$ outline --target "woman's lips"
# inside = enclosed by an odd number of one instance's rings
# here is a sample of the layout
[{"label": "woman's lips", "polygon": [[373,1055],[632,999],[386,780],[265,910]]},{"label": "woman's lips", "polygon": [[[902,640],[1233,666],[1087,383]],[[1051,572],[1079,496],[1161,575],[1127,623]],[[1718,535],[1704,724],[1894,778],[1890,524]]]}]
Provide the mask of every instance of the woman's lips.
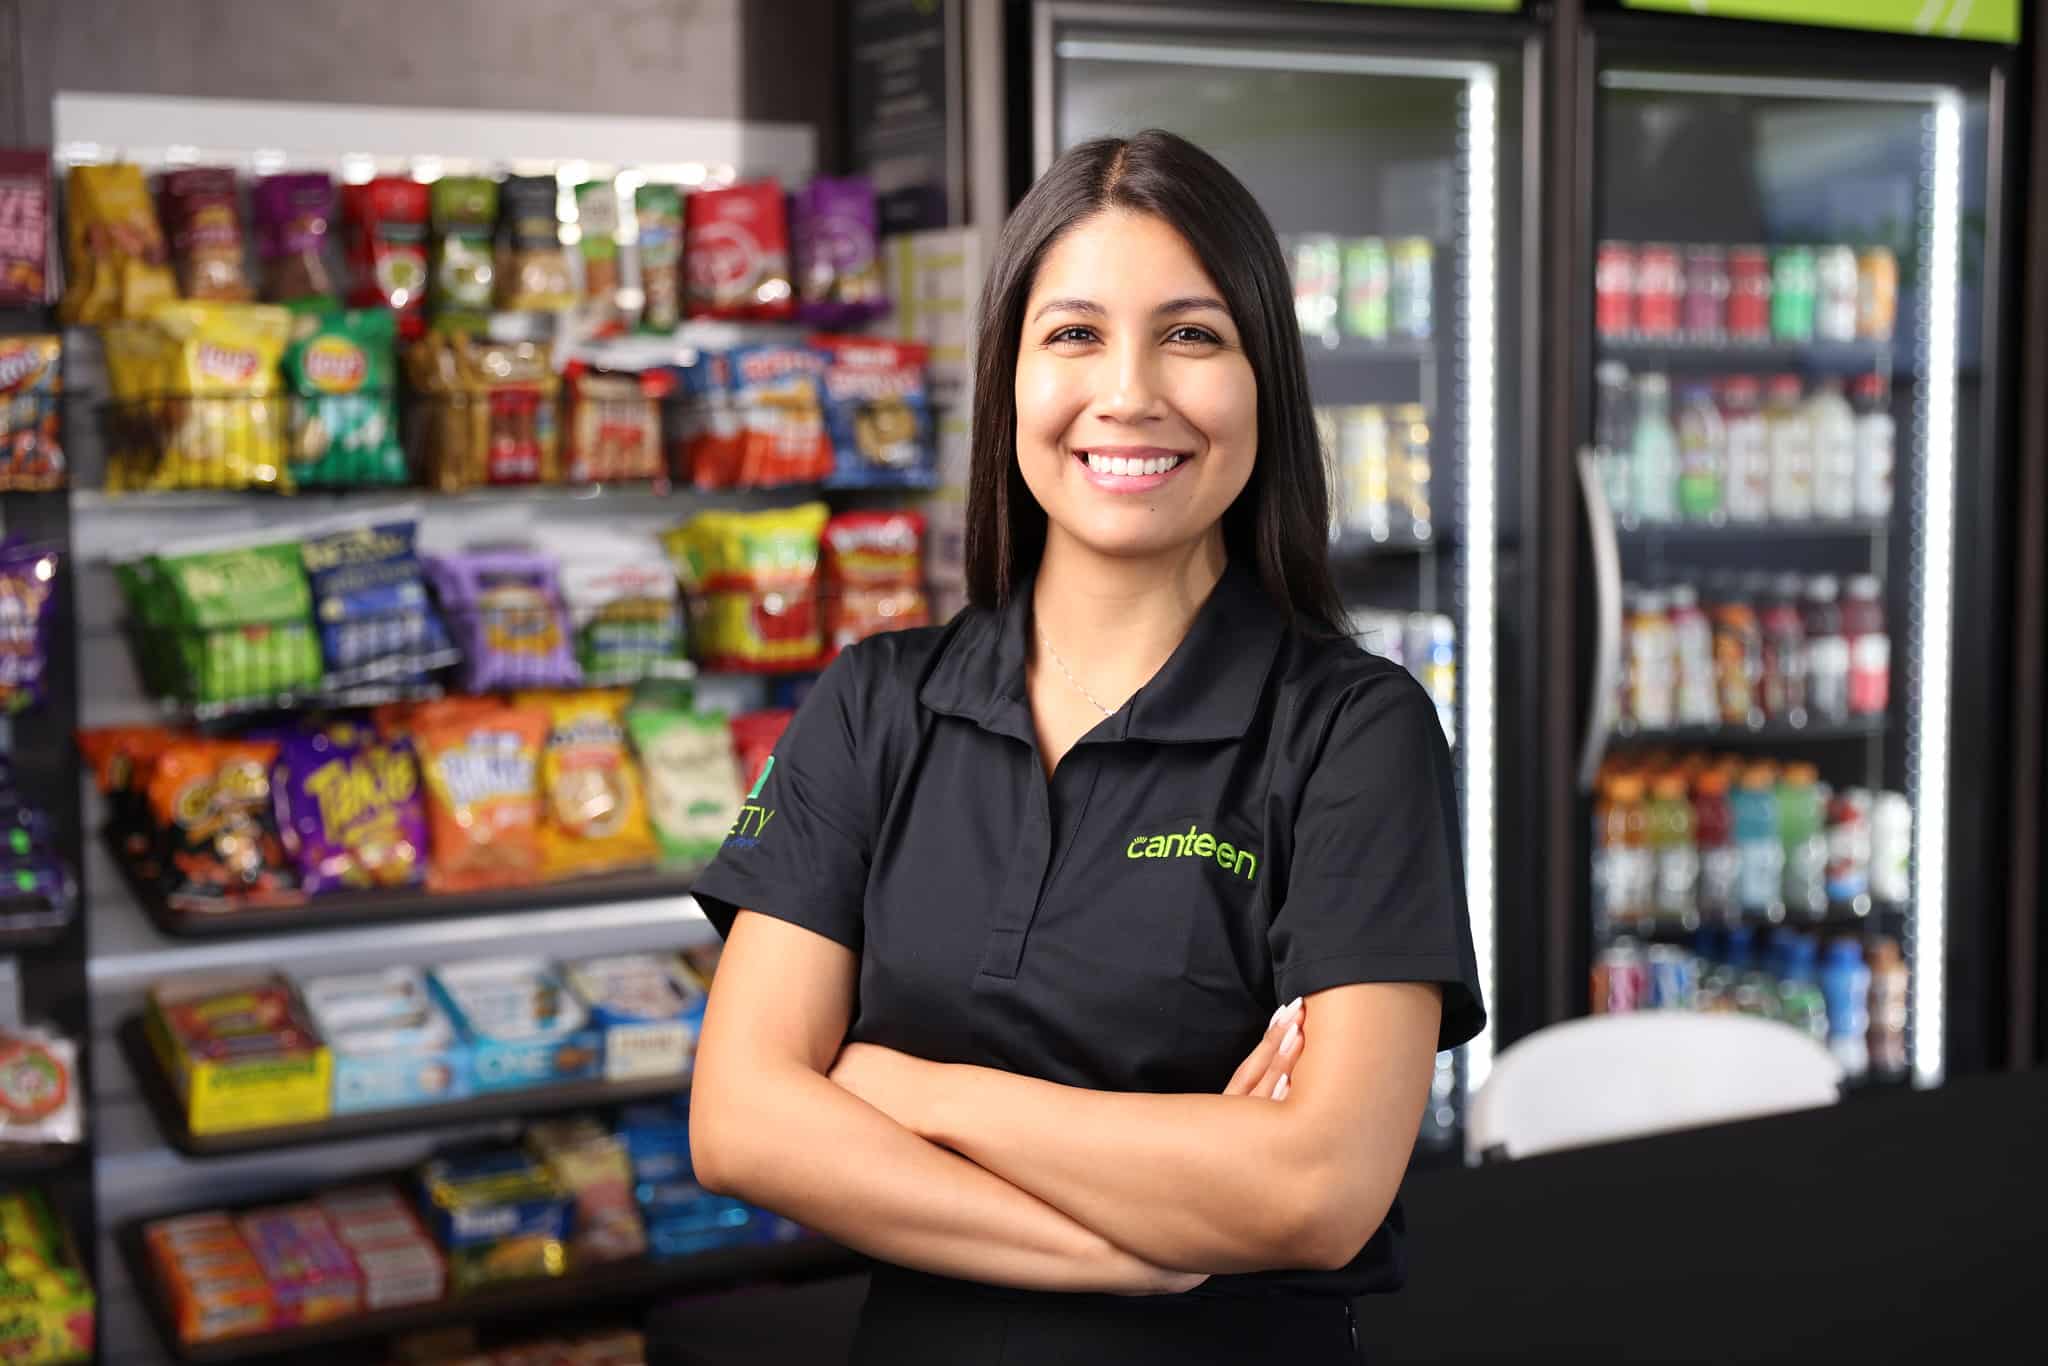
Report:
[{"label": "woman's lips", "polygon": [[[1075,456],[1090,483],[1106,491],[1118,493],[1142,493],[1162,486],[1189,463],[1190,456],[1161,448],[1115,448],[1092,451],[1076,451]],[[1140,469],[1152,469],[1149,473],[1132,472]]]}]

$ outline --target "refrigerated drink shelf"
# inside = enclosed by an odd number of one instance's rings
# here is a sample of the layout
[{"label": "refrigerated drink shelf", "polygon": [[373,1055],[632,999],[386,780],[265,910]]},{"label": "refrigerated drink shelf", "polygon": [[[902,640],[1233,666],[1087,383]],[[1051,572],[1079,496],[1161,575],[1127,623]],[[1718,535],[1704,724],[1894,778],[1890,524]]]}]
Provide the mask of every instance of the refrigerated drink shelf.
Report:
[{"label": "refrigerated drink shelf", "polygon": [[1838,721],[1814,722],[1798,725],[1783,721],[1770,721],[1754,726],[1687,726],[1652,729],[1639,728],[1618,730],[1612,738],[1619,743],[1697,744],[1777,744],[1861,740],[1885,734],[1889,719],[1881,713]]},{"label": "refrigerated drink shelf", "polygon": [[1617,539],[1624,545],[1671,543],[1698,544],[1791,540],[1814,541],[1870,538],[1890,533],[1890,518],[1863,518],[1711,523],[1693,522],[1644,523],[1617,527]]},{"label": "refrigerated drink shelf", "polygon": [[[1905,932],[1909,915],[1907,907],[1873,902],[1866,898],[1860,902],[1835,902],[1820,916],[1786,914],[1776,921],[1750,916],[1739,922],[1753,931],[1866,931],[1898,938]],[[1610,925],[1596,927],[1592,938],[1595,950],[1620,938],[1641,943],[1689,944],[1702,927],[1700,923],[1687,924],[1669,917],[1652,920],[1620,920]]]},{"label": "refrigerated drink shelf", "polygon": [[1606,338],[1599,342],[1602,357],[1623,361],[1633,370],[1651,369],[1712,374],[1782,371],[1806,374],[1848,377],[1869,372],[1896,373],[1895,343],[1888,340],[1785,342],[1697,342],[1684,339]]}]

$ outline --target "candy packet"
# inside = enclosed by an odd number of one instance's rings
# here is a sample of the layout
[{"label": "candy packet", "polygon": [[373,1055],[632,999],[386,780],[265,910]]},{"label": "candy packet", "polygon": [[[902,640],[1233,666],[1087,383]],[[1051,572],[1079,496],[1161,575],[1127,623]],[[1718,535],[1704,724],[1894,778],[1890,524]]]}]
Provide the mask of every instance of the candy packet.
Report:
[{"label": "candy packet", "polygon": [[60,423],[63,401],[62,338],[55,335],[0,336],[0,492],[45,491],[63,487],[67,473]]},{"label": "candy packet", "polygon": [[499,187],[495,291],[499,308],[515,311],[553,311],[572,307],[576,301],[566,253],[562,244],[557,208],[558,186],[555,176],[508,176]]},{"label": "candy packet", "polygon": [[493,180],[471,176],[446,176],[432,183],[430,190],[435,247],[430,299],[435,326],[455,330],[480,330],[494,297],[494,270],[491,238],[498,208],[498,186]]},{"label": "candy packet", "polygon": [[627,712],[627,727],[640,759],[651,822],[665,859],[690,867],[707,864],[720,848],[741,805],[742,792],[728,719],[721,713],[698,713],[687,708],[636,704]]},{"label": "candy packet", "polygon": [[222,302],[248,302],[255,298],[245,263],[246,247],[240,208],[240,192],[235,171],[219,167],[187,167],[166,171],[159,179],[156,194],[180,293],[188,299]]},{"label": "candy packet", "polygon": [[330,687],[344,688],[372,682],[412,685],[424,682],[434,670],[449,666],[460,659],[431,601],[422,565],[415,553],[418,510],[410,506],[337,519],[314,527],[299,548],[309,581]]},{"label": "candy packet", "polygon": [[623,721],[628,695],[624,690],[597,690],[573,693],[523,695],[520,703],[546,710],[552,723],[541,763],[544,800],[540,842],[543,875],[552,880],[645,866],[655,860],[657,851],[641,789],[640,775],[628,749]]},{"label": "candy packet", "polygon": [[[71,1039],[44,1029],[29,1028],[0,1031],[0,1144],[65,1144],[82,1142],[84,1134],[82,1107],[77,1084],[77,1046]],[[11,1250],[17,1240],[10,1238],[6,1241]]]},{"label": "candy packet", "polygon": [[798,319],[826,327],[854,327],[885,315],[889,307],[878,249],[878,215],[873,183],[865,176],[833,177],[819,176],[790,197],[790,230]]},{"label": "candy packet", "polygon": [[516,688],[574,687],[583,679],[571,647],[572,639],[554,560],[544,555],[510,550],[472,553],[429,558],[426,569],[448,623],[456,635],[465,660],[464,687],[471,693]]},{"label": "candy packet", "polygon": [[427,703],[414,712],[413,737],[426,789],[430,844],[428,886],[436,892],[460,892],[527,885],[541,878],[539,760],[550,726],[546,711],[531,707],[480,708]]},{"label": "candy packet", "polygon": [[323,315],[285,349],[283,372],[295,398],[291,412],[291,478],[301,487],[395,486],[410,483],[410,471],[400,442],[393,388],[397,317],[386,308],[372,308]]},{"label": "candy packet", "polygon": [[352,278],[346,300],[352,308],[385,307],[398,314],[397,334],[410,341],[423,331],[429,272],[427,249],[430,192],[427,185],[405,177],[377,177],[363,184],[343,186],[342,195],[350,229],[348,259]]},{"label": "candy packet", "polygon": [[0,148],[0,308],[40,307],[47,301],[49,284],[50,202],[50,156],[44,149]]},{"label": "candy packet", "polygon": [[297,863],[303,889],[313,895],[335,890],[415,886],[424,880],[427,854],[426,823],[415,756],[408,740],[347,742],[318,731],[294,735],[282,743],[272,774],[276,819],[284,847]]},{"label": "candy packet", "polygon": [[264,296],[270,302],[331,308],[337,300],[336,285],[326,259],[327,239],[337,206],[333,180],[324,172],[295,172],[264,176],[253,188],[253,211],[258,245],[265,269]]},{"label": "candy packet", "polygon": [[811,341],[828,358],[823,378],[824,409],[834,455],[834,467],[826,482],[834,488],[928,487],[935,477],[931,411],[926,384],[927,346],[862,337],[814,337]]},{"label": "candy packet", "polygon": [[74,165],[67,176],[67,280],[59,312],[65,325],[89,325],[142,317],[176,296],[176,283],[168,262],[166,245],[140,167],[131,164]]},{"label": "candy packet", "polygon": [[783,191],[774,180],[757,180],[722,188],[693,191],[685,200],[685,271],[688,284],[687,311],[691,317],[769,320],[789,319],[796,307],[790,278],[789,233]]},{"label": "candy packet", "polygon": [[650,183],[637,187],[634,202],[638,234],[638,256],[643,296],[641,327],[648,332],[667,333],[675,331],[682,318],[683,200],[676,186]]}]

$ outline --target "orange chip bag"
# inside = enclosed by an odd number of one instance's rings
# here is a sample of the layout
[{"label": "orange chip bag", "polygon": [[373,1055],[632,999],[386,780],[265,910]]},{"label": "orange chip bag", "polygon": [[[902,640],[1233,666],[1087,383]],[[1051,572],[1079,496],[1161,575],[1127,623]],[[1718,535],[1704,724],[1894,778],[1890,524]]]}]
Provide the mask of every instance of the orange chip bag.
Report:
[{"label": "orange chip bag", "polygon": [[546,710],[530,706],[482,710],[458,701],[452,710],[433,703],[420,707],[412,719],[412,734],[426,788],[430,838],[428,887],[435,892],[459,892],[525,885],[541,878],[539,762],[550,724]]},{"label": "orange chip bag", "polygon": [[520,703],[547,709],[552,725],[541,763],[544,812],[540,835],[542,865],[549,878],[573,877],[651,864],[658,853],[643,794],[641,776],[628,750],[623,717],[630,695],[625,689],[523,694]]}]

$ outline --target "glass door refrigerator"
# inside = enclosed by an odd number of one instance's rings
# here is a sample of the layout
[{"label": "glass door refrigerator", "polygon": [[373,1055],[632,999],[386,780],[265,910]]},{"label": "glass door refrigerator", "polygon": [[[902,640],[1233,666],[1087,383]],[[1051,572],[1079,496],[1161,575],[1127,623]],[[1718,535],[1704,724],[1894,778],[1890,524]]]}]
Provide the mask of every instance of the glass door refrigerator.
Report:
[{"label": "glass door refrigerator", "polygon": [[1826,1043],[1854,1085],[1923,1084],[1985,1066],[1998,1008],[1989,955],[2007,845],[2000,833],[2006,527],[2002,454],[2004,245],[2006,50],[1985,45],[1830,34],[1728,21],[1601,15],[1592,19],[1582,77],[1584,236],[1569,247],[1578,288],[1577,468],[1587,534],[1575,575],[1583,627],[1552,656],[1558,686],[1577,686],[1583,721],[1576,773],[1549,775],[1545,800],[1576,804],[1580,842],[1562,865],[1570,890],[1544,907],[1563,1013],[1675,1008],[1770,1015]]},{"label": "glass door refrigerator", "polygon": [[[1264,206],[1288,252],[1319,422],[1334,478],[1333,559],[1362,644],[1405,663],[1435,696],[1461,784],[1465,876],[1480,966],[1493,1005],[1502,664],[1497,652],[1523,519],[1515,512],[1532,374],[1520,291],[1533,284],[1531,192],[1540,50],[1532,26],[1510,16],[1431,15],[1304,4],[1110,5],[1040,1],[1031,15],[1032,175],[1063,150],[1088,138],[1161,126],[1198,142],[1242,178]],[[1423,1150],[1453,1148],[1467,1091],[1486,1074],[1495,1041],[1491,1032],[1440,1061],[1422,1136]]]}]

